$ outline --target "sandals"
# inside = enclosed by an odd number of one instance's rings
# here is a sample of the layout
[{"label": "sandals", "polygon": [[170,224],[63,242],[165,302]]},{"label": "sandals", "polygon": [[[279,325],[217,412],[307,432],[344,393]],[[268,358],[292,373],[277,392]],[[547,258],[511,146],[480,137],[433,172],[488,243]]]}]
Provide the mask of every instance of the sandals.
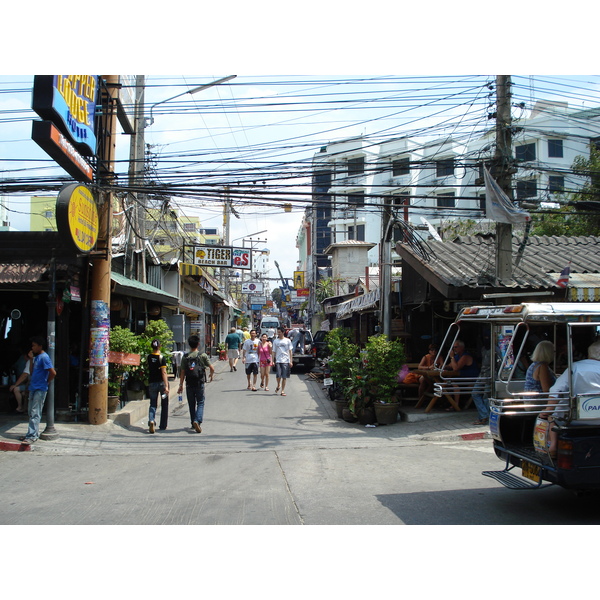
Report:
[{"label": "sandals", "polygon": [[281,392],[281,396],[286,396],[287,394],[285,392]]},{"label": "sandals", "polygon": [[253,392],[256,392],[258,390],[254,387],[251,388]]},{"label": "sandals", "polygon": [[489,421],[489,419],[485,418],[483,419],[479,419],[474,422],[473,421],[473,425],[487,425]]},{"label": "sandals", "polygon": [[266,386],[265,391],[269,391],[269,388],[267,387]]},{"label": "sandals", "polygon": [[280,388],[280,386],[277,386],[275,390],[276,394],[279,390]]}]

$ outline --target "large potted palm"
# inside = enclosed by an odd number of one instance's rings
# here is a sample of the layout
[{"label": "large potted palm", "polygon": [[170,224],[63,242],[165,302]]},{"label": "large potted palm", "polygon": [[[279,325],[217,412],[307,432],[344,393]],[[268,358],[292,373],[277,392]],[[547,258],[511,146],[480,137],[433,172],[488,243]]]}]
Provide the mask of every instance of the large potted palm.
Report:
[{"label": "large potted palm", "polygon": [[398,419],[400,403],[396,395],[396,389],[397,385],[396,376],[400,367],[405,361],[405,353],[403,343],[398,339],[392,341],[385,335],[374,335],[369,338],[365,347],[365,357],[364,364],[369,390],[369,395],[372,399],[378,424],[391,424],[396,423]]}]

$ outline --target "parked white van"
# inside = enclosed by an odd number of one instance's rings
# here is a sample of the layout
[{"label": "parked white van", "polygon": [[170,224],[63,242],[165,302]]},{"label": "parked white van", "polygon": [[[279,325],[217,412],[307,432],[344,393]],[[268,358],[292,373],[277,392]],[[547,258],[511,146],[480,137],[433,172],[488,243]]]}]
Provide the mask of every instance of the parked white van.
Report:
[{"label": "parked white van", "polygon": [[261,320],[258,334],[259,338],[264,332],[268,335],[269,339],[273,339],[277,334],[277,329],[280,325],[279,320],[275,317],[267,316],[269,317],[265,317]]}]

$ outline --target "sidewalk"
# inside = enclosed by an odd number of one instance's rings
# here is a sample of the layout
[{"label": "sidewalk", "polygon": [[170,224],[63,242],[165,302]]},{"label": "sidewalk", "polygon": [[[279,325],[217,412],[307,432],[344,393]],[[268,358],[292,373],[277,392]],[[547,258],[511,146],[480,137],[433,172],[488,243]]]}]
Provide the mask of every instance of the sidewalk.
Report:
[{"label": "sidewalk", "polygon": [[[19,441],[19,437],[25,435],[27,428],[27,416],[12,414],[0,415],[0,451],[35,451],[43,448],[44,453],[53,451],[88,452],[98,451],[102,448],[109,447],[111,451],[133,449],[130,444],[140,444],[136,451],[144,451],[149,436],[140,436],[141,431],[145,433],[149,403],[148,399],[130,402],[122,409],[109,416],[109,420],[104,425],[92,425],[86,422],[56,422],[57,440],[42,440],[31,446],[24,446]],[[410,404],[401,408],[401,420],[396,424],[364,429],[360,424],[349,424],[337,418],[334,405],[329,399],[321,383],[301,374],[300,379],[306,384],[307,392],[317,404],[322,427],[328,432],[334,429],[337,438],[354,438],[358,435],[370,434],[364,442],[370,440],[392,440],[409,439],[413,441],[464,441],[490,438],[488,426],[476,426],[472,424],[477,418],[476,410],[470,409],[458,413],[435,410],[426,415],[423,408],[417,409]],[[187,402],[182,407],[177,400],[178,381],[170,377],[170,414],[175,419],[187,417]],[[42,419],[41,430],[43,435],[46,422]],[[182,437],[182,443],[187,443],[189,436]],[[212,362],[217,365],[218,359]]]}]

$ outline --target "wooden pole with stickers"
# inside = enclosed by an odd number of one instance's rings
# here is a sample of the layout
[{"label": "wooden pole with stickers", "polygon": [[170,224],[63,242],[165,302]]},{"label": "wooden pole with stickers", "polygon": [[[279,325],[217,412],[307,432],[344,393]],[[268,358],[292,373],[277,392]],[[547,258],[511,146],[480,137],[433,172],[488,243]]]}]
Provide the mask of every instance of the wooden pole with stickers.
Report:
[{"label": "wooden pole with stickers", "polygon": [[117,98],[120,78],[116,75],[102,76],[104,83],[102,90],[104,95],[100,120],[101,152],[99,158],[98,176],[99,190],[98,208],[99,212],[99,232],[96,250],[92,258],[92,268],[90,314],[91,335],[90,346],[90,374],[88,419],[91,424],[99,425],[107,422],[108,388],[108,340],[110,329],[111,256],[112,196],[110,189],[114,177],[117,119]]}]

